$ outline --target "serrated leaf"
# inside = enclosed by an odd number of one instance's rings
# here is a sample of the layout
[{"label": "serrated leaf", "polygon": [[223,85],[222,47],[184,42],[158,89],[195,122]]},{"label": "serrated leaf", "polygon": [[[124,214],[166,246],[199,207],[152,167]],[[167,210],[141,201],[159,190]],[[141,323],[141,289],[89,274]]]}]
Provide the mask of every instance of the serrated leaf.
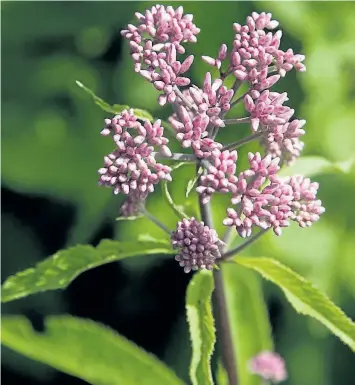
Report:
[{"label": "serrated leaf", "polygon": [[248,361],[254,356],[260,352],[265,350],[269,351],[273,349],[273,343],[271,333],[271,327],[269,321],[266,305],[264,301],[260,279],[255,273],[239,265],[230,263],[221,265],[223,277],[224,286],[229,322],[236,361],[237,372],[239,383],[245,385],[260,385],[260,379],[248,371]]},{"label": "serrated leaf", "polygon": [[216,338],[215,333],[214,321],[212,313],[211,298],[214,287],[214,282],[212,272],[202,270],[194,275],[190,282],[187,290],[186,303],[187,318],[189,325],[191,344],[192,342],[192,355],[190,367],[190,377],[193,385],[212,385],[213,381],[210,364]]},{"label": "serrated leaf", "polygon": [[95,322],[69,316],[52,316],[45,319],[45,333],[38,333],[34,331],[30,322],[25,317],[13,316],[4,316],[2,320],[2,331],[1,336],[2,344],[34,360],[42,362],[64,372],[82,379],[93,385],[155,385],[160,384],[183,385],[182,381],[167,367],[154,356],[146,352],[111,329]]},{"label": "serrated leaf", "polygon": [[60,251],[36,265],[35,267],[27,269],[12,276],[7,279],[2,286],[1,298],[2,302],[7,302],[33,294],[49,290],[62,289],[66,287],[79,275],[87,270],[91,269],[104,264],[130,257],[145,255],[160,254],[171,254],[172,250],[165,242],[119,242],[108,240],[103,240],[96,248],[90,245],[78,245],[65,250]]},{"label": "serrated leaf", "polygon": [[201,166],[198,171],[196,176],[188,182],[186,190],[185,196],[187,199],[192,190],[196,184],[199,178],[202,174],[204,170]]},{"label": "serrated leaf", "polygon": [[328,328],[334,334],[338,337],[355,352],[355,323],[338,307],[324,294],[317,289],[308,281],[277,261],[269,258],[257,258],[235,257],[234,262],[257,271],[266,279],[274,283],[280,287],[295,310],[301,314],[308,315],[316,319]]}]

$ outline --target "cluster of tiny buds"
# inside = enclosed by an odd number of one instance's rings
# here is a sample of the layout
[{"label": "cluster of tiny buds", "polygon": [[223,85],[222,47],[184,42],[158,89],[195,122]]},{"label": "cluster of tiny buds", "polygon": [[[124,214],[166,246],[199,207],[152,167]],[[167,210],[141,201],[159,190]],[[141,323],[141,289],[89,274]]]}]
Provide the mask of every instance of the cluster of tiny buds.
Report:
[{"label": "cluster of tiny buds", "polygon": [[173,247],[179,249],[179,252],[175,258],[184,269],[186,273],[190,272],[192,270],[205,269],[212,270],[215,264],[221,257],[221,253],[220,249],[223,244],[223,242],[219,240],[217,232],[204,224],[204,222],[200,222],[193,217],[188,219],[184,218],[183,220],[178,222],[176,230],[171,234],[171,242]]},{"label": "cluster of tiny buds", "polygon": [[270,381],[276,384],[283,381],[287,379],[287,372],[284,360],[280,355],[274,352],[266,351],[260,353],[251,359],[249,363],[249,371],[259,376],[266,381]]},{"label": "cluster of tiny buds", "polygon": [[[194,60],[194,55],[185,55],[185,43],[196,43],[200,29],[194,24],[192,15],[184,14],[183,7],[156,5],[142,14],[136,12],[137,25],[131,24],[121,33],[129,43],[135,71],[149,81],[160,93],[158,100],[159,105],[171,104],[173,113],[168,120],[183,151],[189,148],[192,154],[181,153],[172,154],[160,119],[154,122],[138,120],[133,110],[126,110],[110,119],[106,119],[102,135],[111,135],[116,148],[104,158],[104,167],[99,170],[101,185],[113,188],[114,194],[123,193],[127,196],[121,210],[122,216],[136,215],[158,182],[172,180],[171,168],[165,164],[159,163],[158,159],[179,160],[185,158],[203,168],[203,172],[198,179],[196,190],[201,198],[202,206],[209,203],[214,194],[230,194],[230,206],[226,211],[225,226],[234,228],[241,237],[251,237],[255,228],[272,229],[277,236],[294,221],[304,228],[313,224],[325,210],[317,197],[318,184],[302,176],[279,178],[277,173],[282,165],[292,163],[299,157],[304,145],[300,138],[304,133],[305,120],[294,118],[295,111],[284,103],[288,101],[287,93],[275,92],[269,89],[291,70],[305,71],[304,56],[281,48],[281,31],[275,31],[279,23],[272,19],[271,13],[253,13],[247,17],[245,25],[233,23],[234,37],[230,50],[225,43],[221,45],[216,58],[202,56],[205,62],[217,68],[220,74],[213,79],[210,71],[205,74],[202,86],[193,85],[188,74]],[[202,268],[211,269],[221,256],[221,242],[214,230],[193,218],[181,220],[171,238],[173,246],[179,249],[177,259],[186,272]],[[250,124],[250,136],[225,145],[217,140],[218,133],[232,124]],[[249,168],[237,173],[238,147],[252,140],[258,140],[266,153],[248,153]],[[247,116],[240,118],[228,118],[229,111],[240,102],[244,104]],[[226,77],[231,77],[234,83],[229,89],[225,83]],[[238,96],[238,91],[244,87],[245,91]]]},{"label": "cluster of tiny buds", "polygon": [[134,197],[134,199],[145,199],[149,193],[154,191],[154,186],[161,180],[171,181],[171,168],[166,165],[157,162],[153,154],[155,147],[159,148],[161,153],[170,156],[171,152],[167,145],[169,141],[163,136],[164,130],[159,119],[152,125],[147,119],[143,124],[137,120],[133,110],[124,110],[121,114],[117,115],[112,119],[106,119],[104,128],[101,132],[102,136],[106,136],[111,134],[116,147],[114,151],[104,157],[104,167],[99,170],[100,177],[99,184],[108,187],[113,188],[115,194],[122,193]]}]

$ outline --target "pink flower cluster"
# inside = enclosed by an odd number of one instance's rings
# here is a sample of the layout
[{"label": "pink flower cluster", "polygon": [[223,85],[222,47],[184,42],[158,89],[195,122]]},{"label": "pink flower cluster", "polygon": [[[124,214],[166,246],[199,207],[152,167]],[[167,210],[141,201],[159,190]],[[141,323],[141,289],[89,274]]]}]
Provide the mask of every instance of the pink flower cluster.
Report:
[{"label": "pink flower cluster", "polygon": [[324,211],[320,200],[316,200],[316,196],[318,188],[318,183],[311,183],[309,179],[299,176],[283,179],[277,178],[276,174],[279,169],[279,158],[272,159],[271,155],[262,158],[260,153],[249,153],[248,157],[250,166],[248,170],[241,172],[237,178],[237,182],[231,185],[232,197],[231,202],[238,207],[227,209],[227,218],[224,219],[224,225],[229,226],[235,226],[240,236],[244,238],[251,235],[253,227],[257,226],[263,229],[272,228],[276,235],[281,235],[282,228],[290,226],[289,220],[295,221],[302,227],[311,226],[313,222],[317,221],[319,217]]},{"label": "pink flower cluster", "polygon": [[[304,133],[304,120],[294,118],[294,110],[285,104],[288,100],[287,93],[274,92],[269,89],[291,70],[305,71],[304,56],[294,53],[291,48],[285,51],[280,48],[282,33],[274,30],[279,26],[270,13],[253,13],[247,17],[245,25],[233,24],[235,34],[231,49],[225,44],[221,44],[216,58],[202,56],[203,60],[219,70],[219,76],[213,79],[210,72],[206,72],[202,86],[193,85],[187,74],[194,60],[192,55],[182,58],[178,56],[185,53],[184,43],[195,42],[200,31],[194,24],[192,15],[183,14],[183,7],[174,8],[157,5],[141,14],[136,12],[137,25],[130,24],[122,33],[129,43],[135,70],[152,84],[160,93],[158,100],[160,105],[171,104],[174,113],[168,118],[182,149],[191,149],[192,154],[181,153],[172,154],[168,146],[168,140],[163,135],[161,121],[141,123],[134,115],[133,110],[125,111],[111,119],[106,119],[102,135],[112,135],[116,147],[114,151],[105,157],[104,167],[100,169],[100,184],[113,188],[115,194],[123,192],[128,197],[120,210],[124,216],[136,215],[147,196],[161,180],[171,181],[171,168],[156,161],[156,150],[162,159],[195,161],[198,167],[203,167],[203,174],[198,178],[196,190],[200,195],[202,204],[207,204],[215,193],[228,193],[231,197],[231,205],[223,222],[225,226],[235,227],[241,237],[250,237],[254,228],[271,229],[278,235],[294,220],[302,227],[311,226],[325,210],[317,198],[318,184],[300,176],[281,179],[277,175],[281,165],[292,162],[299,156],[303,148],[300,138]],[[221,258],[220,245],[216,231],[191,217],[180,222],[171,239],[174,246],[180,250],[176,258],[187,272],[200,268],[211,269],[217,259]],[[228,125],[250,123],[251,135],[246,138],[224,145],[217,138],[219,131]],[[237,147],[257,138],[265,150],[265,155],[249,153],[249,168],[236,174],[238,156]],[[227,115],[232,108],[243,101],[248,116],[228,119]],[[230,90],[224,82],[228,76],[235,80]],[[244,83],[247,87],[246,92],[238,96],[238,91]]]},{"label": "pink flower cluster", "polygon": [[267,351],[260,353],[251,359],[249,363],[249,368],[251,372],[258,375],[264,379],[264,380],[271,381],[274,383],[278,383],[283,381],[287,379],[287,372],[286,368],[285,363],[282,357],[276,353]]},{"label": "pink flower cluster", "polygon": [[163,136],[164,129],[161,125],[161,121],[157,120],[153,125],[147,120],[143,125],[139,122],[134,114],[133,110],[124,110],[121,114],[117,115],[112,119],[105,119],[105,127],[100,133],[105,136],[112,134],[116,149],[104,158],[104,167],[99,170],[100,177],[99,184],[108,187],[113,188],[114,194],[123,193],[130,196],[130,200],[145,199],[150,192],[154,191],[154,186],[161,180],[171,181],[170,167],[156,162],[153,152],[155,146],[159,148],[162,153],[168,156],[172,154],[167,146],[168,139]]},{"label": "pink flower cluster", "polygon": [[296,119],[291,122],[289,122],[295,111],[282,104],[289,99],[286,92],[281,94],[264,90],[261,94],[257,91],[252,91],[250,96],[248,93],[244,98],[245,109],[250,113],[251,121],[251,128],[253,132],[261,132],[262,136],[261,140],[268,153],[274,157],[278,157],[282,158],[283,162],[289,164],[297,158],[303,148],[303,143],[298,139],[306,132],[301,128],[305,125],[305,120],[300,120]]},{"label": "pink flower cluster", "polygon": [[238,180],[236,176],[234,175],[236,171],[236,163],[238,156],[237,151],[231,151],[227,150],[223,151],[217,149],[213,150],[210,158],[209,158],[212,163],[207,169],[207,174],[202,176],[200,184],[196,190],[202,197],[203,203],[206,204],[210,199],[213,193],[218,192],[225,193],[233,190],[234,186]]},{"label": "pink flower cluster", "polygon": [[[249,82],[251,88],[260,91],[270,87],[274,84],[289,71],[294,68],[301,72],[307,70],[302,62],[305,56],[293,53],[292,49],[289,49],[285,52],[279,49],[282,35],[281,30],[274,33],[265,30],[273,30],[277,27],[279,23],[273,19],[271,13],[261,13],[253,12],[246,20],[246,25],[241,25],[237,23],[232,24],[235,34],[232,50],[230,56],[230,62],[224,76],[233,73],[237,80]],[[204,61],[220,69],[222,63],[228,57],[226,44],[222,44],[216,59],[206,56],[203,57]],[[280,74],[268,76],[274,69]]]},{"label": "pink flower cluster", "polygon": [[221,256],[220,248],[223,244],[219,239],[216,231],[203,224],[205,223],[198,221],[194,217],[177,222],[177,229],[171,234],[171,242],[174,248],[179,249],[179,254],[177,254],[175,258],[184,269],[186,273],[190,272],[191,270],[204,269],[212,270],[215,263]]},{"label": "pink flower cluster", "polygon": [[182,43],[197,41],[196,35],[201,31],[192,23],[193,15],[183,15],[183,7],[179,7],[175,10],[170,6],[156,5],[150,10],[146,10],[144,15],[136,12],[136,16],[139,22],[139,26],[128,25],[128,29],[122,31],[121,34],[130,42],[131,53],[135,66],[135,71],[138,72],[153,84],[157,90],[163,91],[158,100],[159,104],[163,106],[166,102],[173,103],[176,99],[176,94],[174,88],[177,86],[187,86],[190,82],[190,78],[180,76],[189,70],[194,58],[191,54],[183,62],[177,61],[176,54],[183,54],[185,50]]}]

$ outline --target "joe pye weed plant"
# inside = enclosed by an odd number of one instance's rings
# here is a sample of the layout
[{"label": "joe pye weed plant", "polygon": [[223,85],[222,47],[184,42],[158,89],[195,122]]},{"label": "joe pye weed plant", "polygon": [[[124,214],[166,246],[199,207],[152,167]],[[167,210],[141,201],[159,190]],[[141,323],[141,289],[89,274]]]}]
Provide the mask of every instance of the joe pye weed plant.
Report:
[{"label": "joe pye weed plant", "polygon": [[[120,209],[120,219],[139,220],[143,215],[165,231],[170,241],[138,238],[135,242],[104,240],[96,247],[80,245],[60,251],[37,265],[8,278],[2,286],[2,303],[43,291],[64,288],[81,273],[100,265],[136,256],[160,254],[170,255],[187,274],[193,274],[186,295],[186,312],[189,325],[192,354],[189,372],[192,385],[231,384],[245,385],[278,383],[288,378],[285,362],[274,350],[270,326],[257,274],[279,286],[297,312],[313,317],[323,324],[353,350],[355,350],[355,324],[328,298],[306,280],[274,259],[240,256],[243,250],[270,230],[279,237],[293,221],[304,229],[319,220],[324,209],[317,195],[319,185],[304,175],[286,175],[281,170],[297,162],[304,146],[301,138],[305,133],[305,120],[296,118],[294,110],[287,105],[287,93],[274,92],[271,88],[291,71],[305,72],[304,56],[282,47],[282,33],[270,13],[252,13],[243,24],[233,23],[234,39],[227,45],[223,43],[214,57],[204,56],[200,59],[212,67],[199,84],[193,84],[188,74],[196,59],[188,53],[188,45],[198,43],[199,28],[194,24],[192,15],[184,14],[183,8],[157,5],[141,14],[136,12],[136,23],[128,25],[121,33],[128,42],[135,72],[159,91],[158,104],[173,107],[168,122],[153,118],[149,112],[125,106],[109,105],[81,83],[76,83],[92,96],[96,104],[112,115],[105,120],[101,135],[112,144],[112,152],[106,155],[99,171],[99,184],[126,198]],[[96,385],[107,384],[184,384],[181,380],[163,363],[113,331],[95,322],[68,316],[53,316],[46,319],[45,333],[36,333],[25,317],[5,316],[2,322],[2,343],[18,352]],[[176,169],[192,166],[197,171],[186,187],[186,197],[193,190],[197,191],[199,211],[193,216],[187,215],[183,207],[176,204],[170,194],[169,183],[174,180]],[[146,200],[159,184],[173,212],[181,219],[171,229],[146,208]],[[229,204],[225,207],[224,233],[216,232],[212,208],[217,194],[227,195]],[[241,125],[248,125],[251,131],[245,138],[222,144],[219,134],[225,130],[238,130]],[[260,152],[248,153],[248,167],[241,169],[238,149],[252,141],[260,144]],[[229,115],[239,104],[244,106],[245,114],[237,118]],[[212,355],[218,361],[218,370],[211,370]],[[178,153],[171,149],[173,140],[180,144]]]}]

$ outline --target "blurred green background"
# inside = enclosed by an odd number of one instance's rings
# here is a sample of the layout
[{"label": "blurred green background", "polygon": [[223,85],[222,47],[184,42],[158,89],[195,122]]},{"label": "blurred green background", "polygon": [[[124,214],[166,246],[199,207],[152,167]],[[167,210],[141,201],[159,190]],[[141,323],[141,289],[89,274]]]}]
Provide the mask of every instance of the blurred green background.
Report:
[{"label": "blurred green background", "polygon": [[[115,222],[121,201],[108,190],[97,187],[97,169],[101,167],[103,156],[111,150],[110,141],[98,135],[106,116],[74,82],[78,79],[111,104],[118,103],[146,109],[156,116],[167,118],[171,112],[168,106],[161,110],[156,101],[157,93],[153,87],[134,73],[127,46],[118,32],[132,20],[135,11],[142,11],[153,3],[131,2],[1,2],[2,54],[2,280],[19,270],[28,267],[59,249],[78,243],[97,243],[101,238],[136,239],[138,235],[165,236],[162,232],[144,220],[129,222]],[[276,91],[287,91],[297,117],[307,119],[304,154],[322,156],[333,162],[348,161],[355,153],[355,2],[243,2],[183,2],[185,12],[194,14],[195,22],[201,29],[197,44],[188,47],[196,56],[191,75],[196,84],[201,84],[204,73],[211,69],[198,58],[203,54],[214,56],[222,42],[232,45],[232,22],[242,23],[252,10],[272,12],[284,33],[282,47],[306,54],[307,73],[292,72],[276,86]],[[166,361],[183,378],[187,378],[189,347],[184,315],[184,292],[189,279],[172,260],[138,258],[114,265],[104,266],[81,275],[66,291],[40,294],[4,305],[2,312],[27,314],[40,327],[42,316],[67,312],[106,323]],[[250,255],[262,255],[277,258],[308,278],[324,291],[354,319],[355,315],[355,174],[353,166],[345,173],[324,173],[313,178],[321,183],[319,194],[327,210],[317,224],[305,231],[293,225],[280,238],[269,234],[245,252]],[[295,314],[282,295],[269,284],[264,284],[278,351],[286,358],[290,378],[286,383],[291,385],[355,385],[354,355],[317,323]],[[4,385],[20,381],[24,384],[79,384],[83,382],[26,359],[4,348],[2,358]],[[173,229],[177,219],[161,199],[160,190],[148,199],[148,208]],[[184,186],[194,170],[180,169],[171,189],[174,199],[180,204],[184,203]],[[227,141],[245,134],[247,128],[243,131],[224,130],[222,140]],[[224,213],[222,198],[215,211],[216,218],[221,219]],[[194,214],[196,197],[192,194],[188,211]],[[239,158],[257,146],[251,145],[241,151]]]}]

